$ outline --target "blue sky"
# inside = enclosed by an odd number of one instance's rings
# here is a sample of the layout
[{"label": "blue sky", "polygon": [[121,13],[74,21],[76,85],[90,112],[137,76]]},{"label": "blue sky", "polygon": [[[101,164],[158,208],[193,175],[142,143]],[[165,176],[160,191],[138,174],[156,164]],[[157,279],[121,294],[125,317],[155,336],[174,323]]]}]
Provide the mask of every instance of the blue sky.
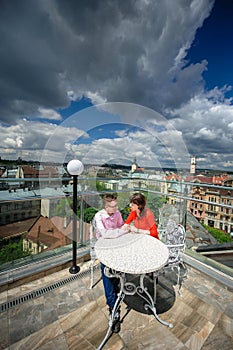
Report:
[{"label": "blue sky", "polygon": [[[233,10],[233,2],[230,0],[220,0],[216,1],[209,17],[204,22],[203,26],[199,29],[197,31],[195,39],[188,53],[187,58],[188,59],[195,63],[204,59],[208,59],[208,70],[203,73],[207,89],[212,89],[216,86],[220,87],[226,85],[232,85],[233,79],[232,61],[233,53],[233,48],[231,44],[231,39],[233,36],[233,26],[232,22]],[[233,95],[232,90],[229,96]]]},{"label": "blue sky", "polygon": [[232,41],[233,33],[233,0],[183,0],[113,1],[74,1],[53,0],[47,1],[16,0],[0,2],[0,32],[1,36],[0,59],[0,130],[2,137],[0,156],[4,159],[46,159],[62,161],[74,158],[100,165],[113,159],[132,161],[136,157],[140,166],[180,164],[188,168],[190,155],[197,155],[197,167],[233,171],[233,104],[233,73],[232,69],[233,55]]}]

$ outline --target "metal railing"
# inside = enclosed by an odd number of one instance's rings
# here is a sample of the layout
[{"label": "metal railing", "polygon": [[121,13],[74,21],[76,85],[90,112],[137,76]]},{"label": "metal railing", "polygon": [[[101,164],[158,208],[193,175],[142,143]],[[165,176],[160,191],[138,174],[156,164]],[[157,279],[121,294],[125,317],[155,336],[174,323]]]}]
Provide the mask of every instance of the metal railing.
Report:
[{"label": "metal railing", "polygon": [[[175,216],[176,220],[186,226],[187,222],[187,211],[189,202],[200,203],[207,205],[213,205],[219,208],[228,208],[231,213],[231,218],[233,213],[233,206],[229,204],[220,203],[194,198],[190,194],[193,187],[210,187],[214,189],[226,189],[229,191],[233,191],[232,187],[185,182],[169,181],[154,179],[150,179],[148,185],[148,179],[136,178],[100,178],[82,177],[80,176],[78,180],[78,189],[77,193],[78,203],[78,224],[77,237],[78,251],[82,248],[86,255],[88,250],[83,248],[88,247],[89,241],[89,227],[85,217],[87,208],[93,208],[97,211],[102,207],[101,194],[108,192],[117,192],[119,205],[120,209],[126,209],[129,202],[129,196],[134,192],[141,191],[146,194],[149,207],[154,211],[157,223],[159,229],[163,225],[161,213],[163,201],[168,203],[172,198],[173,206],[170,203],[171,215]],[[37,218],[42,214],[42,210],[47,211],[48,220],[54,223],[53,217],[59,212],[64,221],[63,228],[61,234],[66,235],[68,239],[70,232],[64,230],[71,224],[73,191],[71,184],[73,178],[64,178],[60,180],[60,185],[58,186],[58,178],[53,179],[0,179],[0,183],[3,182],[9,185],[9,189],[0,191],[0,217],[1,221],[0,234],[5,230],[9,230],[9,224],[14,224],[15,218],[28,219],[27,212],[31,210],[31,217]],[[61,244],[58,248],[49,250],[48,248],[38,254],[27,257],[4,264],[0,265],[0,271],[9,271],[33,264],[38,264],[54,257],[54,250],[57,259],[59,255],[59,263],[64,260],[71,260],[71,240],[66,244]],[[24,202],[34,203],[38,201],[39,205],[34,208],[38,216],[32,211],[33,205],[25,209]],[[11,188],[11,182],[19,184],[18,188]],[[170,192],[172,185],[176,185],[177,191]],[[33,184],[32,188],[27,187],[27,183]],[[5,231],[5,236],[0,238],[10,238]],[[26,240],[30,241],[30,235],[26,235]],[[7,223],[2,219],[7,216]],[[44,184],[49,184],[51,187],[45,187]],[[231,202],[233,197],[228,196]],[[36,240],[39,241],[39,234]],[[233,225],[231,221],[228,225]],[[48,235],[52,238],[52,233]],[[23,217],[19,215],[24,213]],[[113,179],[115,183],[111,183]],[[60,205],[60,213],[58,209]]]}]

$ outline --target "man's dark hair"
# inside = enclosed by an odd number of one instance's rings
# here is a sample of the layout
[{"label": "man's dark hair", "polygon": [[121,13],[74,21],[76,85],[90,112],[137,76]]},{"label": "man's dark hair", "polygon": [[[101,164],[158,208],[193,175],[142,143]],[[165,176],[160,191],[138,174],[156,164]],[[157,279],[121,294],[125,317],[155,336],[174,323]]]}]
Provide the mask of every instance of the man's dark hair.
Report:
[{"label": "man's dark hair", "polygon": [[107,194],[103,195],[102,200],[103,198],[103,204],[104,206],[109,202],[116,200],[117,200],[117,194],[115,193],[110,193],[112,194]]}]

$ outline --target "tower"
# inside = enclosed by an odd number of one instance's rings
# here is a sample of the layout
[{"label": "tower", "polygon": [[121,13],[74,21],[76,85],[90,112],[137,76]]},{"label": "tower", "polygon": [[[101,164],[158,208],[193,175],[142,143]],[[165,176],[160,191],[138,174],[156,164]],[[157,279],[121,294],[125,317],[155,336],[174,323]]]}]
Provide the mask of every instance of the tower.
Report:
[{"label": "tower", "polygon": [[136,157],[135,156],[134,161],[131,166],[131,171],[133,174],[136,170],[138,166],[136,161]]},{"label": "tower", "polygon": [[196,172],[196,157],[194,156],[191,157],[190,170],[190,174],[195,174]]}]

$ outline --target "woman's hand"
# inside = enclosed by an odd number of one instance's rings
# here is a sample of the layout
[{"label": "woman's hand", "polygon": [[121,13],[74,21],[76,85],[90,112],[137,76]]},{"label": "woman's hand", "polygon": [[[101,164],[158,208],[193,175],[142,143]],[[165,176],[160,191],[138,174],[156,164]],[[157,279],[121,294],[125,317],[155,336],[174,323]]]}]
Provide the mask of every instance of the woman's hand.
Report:
[{"label": "woman's hand", "polygon": [[148,234],[149,236],[150,232],[149,230],[139,229],[134,226],[131,226],[131,231],[132,233],[147,234]]},{"label": "woman's hand", "polygon": [[130,225],[129,224],[125,224],[120,228],[127,232],[128,232],[132,231],[130,229]]},{"label": "woman's hand", "polygon": [[130,232],[133,233],[139,233],[139,228],[138,230],[135,226],[131,226],[130,228]]}]

